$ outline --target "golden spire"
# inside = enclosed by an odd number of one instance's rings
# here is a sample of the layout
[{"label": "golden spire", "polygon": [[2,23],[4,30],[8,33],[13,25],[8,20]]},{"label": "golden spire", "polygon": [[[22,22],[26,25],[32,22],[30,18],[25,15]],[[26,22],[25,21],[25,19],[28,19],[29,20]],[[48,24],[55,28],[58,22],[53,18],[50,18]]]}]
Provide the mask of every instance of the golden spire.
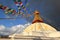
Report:
[{"label": "golden spire", "polygon": [[44,22],[43,21],[40,16],[38,11],[36,10],[34,13],[34,19],[32,23],[40,22]]}]

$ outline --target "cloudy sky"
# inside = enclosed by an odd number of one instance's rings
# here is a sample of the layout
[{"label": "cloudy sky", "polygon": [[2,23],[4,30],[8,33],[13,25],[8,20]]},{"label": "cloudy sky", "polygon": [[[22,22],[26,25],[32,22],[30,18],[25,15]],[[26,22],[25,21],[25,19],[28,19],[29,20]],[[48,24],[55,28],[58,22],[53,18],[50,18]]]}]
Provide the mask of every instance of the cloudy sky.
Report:
[{"label": "cloudy sky", "polygon": [[[53,26],[58,30],[60,30],[60,0],[30,0],[26,3],[28,3],[28,6],[25,8],[29,8],[26,10],[29,10],[27,11],[31,13],[35,11],[33,10],[37,10],[41,13],[40,14],[44,21],[45,22]],[[11,32],[11,30],[15,31],[17,29],[21,26],[23,28],[25,24],[29,25],[27,24],[32,22],[32,20],[32,19],[33,16],[30,18],[31,20],[26,21],[28,20],[20,18],[19,19],[11,20],[8,19],[0,20],[0,29],[1,33],[5,32],[3,33],[9,32],[7,33]],[[4,5],[5,6],[9,6],[7,7],[12,8],[17,11],[17,8],[15,4],[14,5],[14,1],[10,0],[0,0],[0,4]],[[4,12],[4,11],[0,9],[0,18],[4,18],[8,17]],[[21,1],[25,2],[23,0]],[[25,3],[24,5],[26,5]]]}]

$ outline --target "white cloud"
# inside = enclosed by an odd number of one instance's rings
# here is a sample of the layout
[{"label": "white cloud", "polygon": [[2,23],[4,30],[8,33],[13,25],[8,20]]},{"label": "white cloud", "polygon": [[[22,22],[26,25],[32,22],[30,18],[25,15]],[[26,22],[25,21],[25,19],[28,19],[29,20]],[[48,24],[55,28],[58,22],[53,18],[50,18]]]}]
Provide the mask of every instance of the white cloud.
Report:
[{"label": "white cloud", "polygon": [[23,29],[29,25],[31,24],[29,23],[22,25],[21,24],[13,26],[10,28],[5,27],[4,25],[0,25],[0,34],[9,35],[9,34],[18,33],[16,32],[20,33]]},{"label": "white cloud", "polygon": [[12,32],[20,33],[23,29],[29,25],[31,24],[29,23],[28,23],[24,25],[19,24],[19,25],[12,26],[10,29],[12,30]]},{"label": "white cloud", "polygon": [[0,31],[5,29],[5,26],[1,25],[0,26]]}]

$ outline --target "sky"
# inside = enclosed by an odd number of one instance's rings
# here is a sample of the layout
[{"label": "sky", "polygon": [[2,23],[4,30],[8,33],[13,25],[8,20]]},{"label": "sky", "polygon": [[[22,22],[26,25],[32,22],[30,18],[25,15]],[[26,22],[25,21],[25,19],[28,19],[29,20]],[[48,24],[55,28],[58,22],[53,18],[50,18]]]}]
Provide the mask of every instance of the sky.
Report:
[{"label": "sky", "polygon": [[[31,13],[32,15],[32,12],[35,12],[33,11],[38,10],[40,13],[40,15],[44,21],[44,22],[49,24],[58,30],[60,30],[60,0],[30,0],[26,3],[28,3],[28,5],[27,7],[25,3],[24,6],[26,6],[28,13]],[[6,30],[7,27],[7,30],[11,28],[11,30],[14,26],[15,28],[15,24],[17,26],[18,25],[22,25],[23,27],[26,23],[28,26],[28,23],[32,23],[33,17],[34,16],[30,17],[30,20],[27,19],[29,18],[24,18],[20,17],[19,19],[11,20],[13,19],[8,19],[0,20],[0,25],[2,29]],[[0,4],[4,5],[5,6],[9,6],[7,7],[12,8],[17,11],[17,9],[18,9],[16,5],[15,5],[13,0],[0,0]],[[0,9],[0,18],[5,18],[9,16],[5,14],[3,10]],[[24,2],[26,1],[21,0]]]},{"label": "sky", "polygon": [[[10,27],[14,25],[20,24],[24,24],[28,21],[23,20],[25,19],[19,18],[21,19],[11,20],[8,19],[4,20],[0,20],[0,25],[5,25],[6,27]],[[16,9],[18,9],[16,5],[15,6],[14,1],[10,0],[11,1],[7,0],[1,0],[0,3],[1,4],[8,7],[13,9],[17,11],[19,11]],[[0,18],[4,18],[11,17],[11,16],[5,14],[4,10],[1,10],[0,8],[0,15],[1,13]],[[12,5],[11,6],[11,4],[12,4]],[[13,16],[12,15],[12,17],[13,17]],[[23,21],[23,22],[22,23],[22,21]],[[7,22],[7,23],[6,24],[6,22]]]}]

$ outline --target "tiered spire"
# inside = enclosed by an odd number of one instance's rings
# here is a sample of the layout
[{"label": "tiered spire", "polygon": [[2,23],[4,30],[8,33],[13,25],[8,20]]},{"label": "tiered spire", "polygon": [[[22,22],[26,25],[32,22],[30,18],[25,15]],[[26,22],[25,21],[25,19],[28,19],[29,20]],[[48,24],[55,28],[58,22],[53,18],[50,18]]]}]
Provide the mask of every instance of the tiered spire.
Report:
[{"label": "tiered spire", "polygon": [[32,23],[40,22],[44,22],[43,21],[40,16],[38,11],[36,10],[34,13],[34,18]]}]

